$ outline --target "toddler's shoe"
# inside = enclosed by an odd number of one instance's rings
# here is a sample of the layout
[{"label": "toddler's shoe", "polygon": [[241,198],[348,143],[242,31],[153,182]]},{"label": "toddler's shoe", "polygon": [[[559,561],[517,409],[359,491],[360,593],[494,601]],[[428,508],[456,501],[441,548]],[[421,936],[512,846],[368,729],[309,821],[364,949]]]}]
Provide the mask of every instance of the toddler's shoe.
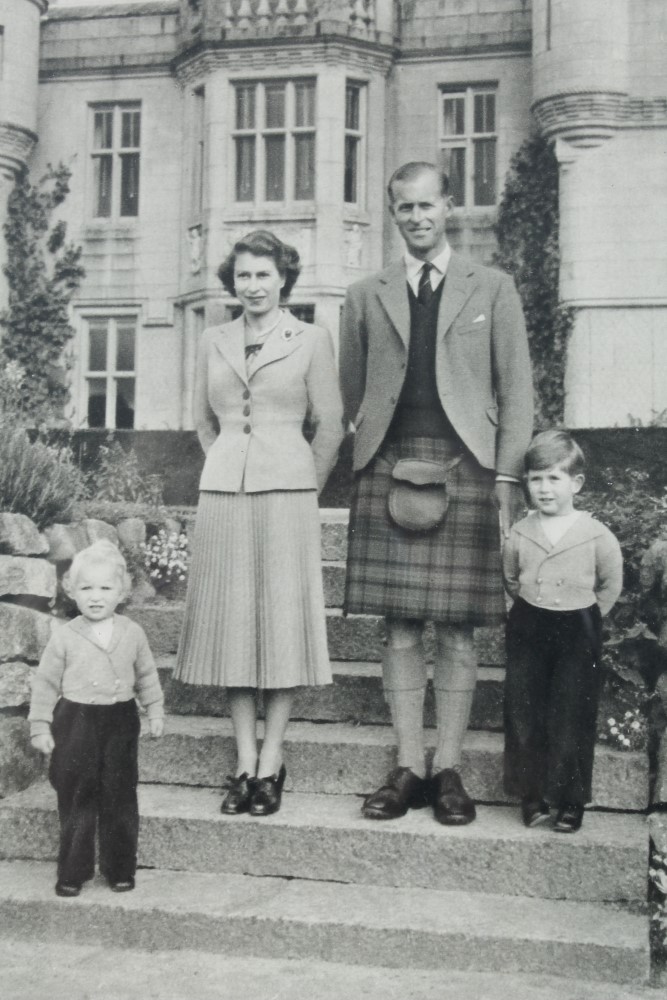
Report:
[{"label": "toddler's shoe", "polygon": [[576,832],[581,828],[583,820],[584,809],[583,805],[579,804],[566,803],[559,807],[554,824],[554,830],[559,832],[570,833]]},{"label": "toddler's shoe", "polygon": [[57,882],[55,886],[55,892],[57,896],[65,898],[72,898],[76,897],[80,894],[81,888],[79,885],[70,884],[59,882]]},{"label": "toddler's shoe", "polygon": [[521,805],[521,814],[524,825],[529,828],[533,828],[544,824],[550,820],[550,812],[548,804],[543,800],[523,799]]},{"label": "toddler's shoe", "polygon": [[132,891],[135,887],[135,881],[134,877],[128,877],[130,878],[115,881],[111,880],[109,882],[109,886],[112,891],[118,893]]}]

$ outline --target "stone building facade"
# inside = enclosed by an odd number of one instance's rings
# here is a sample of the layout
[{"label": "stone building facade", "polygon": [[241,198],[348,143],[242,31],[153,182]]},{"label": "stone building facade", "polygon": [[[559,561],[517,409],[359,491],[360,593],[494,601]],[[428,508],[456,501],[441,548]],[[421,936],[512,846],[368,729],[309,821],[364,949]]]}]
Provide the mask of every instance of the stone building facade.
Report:
[{"label": "stone building facade", "polygon": [[64,161],[72,171],[71,192],[62,209],[71,237],[83,246],[86,277],[71,308],[76,335],[72,373],[72,416],[76,425],[190,429],[192,384],[197,342],[203,328],[230,314],[235,303],[223,294],[215,272],[235,238],[253,228],[268,227],[298,247],[305,266],[292,298],[296,312],[329,327],[335,340],[346,286],[394,257],[400,249],[386,207],[384,188],[390,172],[405,159],[439,160],[451,175],[457,207],[450,225],[451,244],[480,261],[492,260],[496,209],[511,156],[535,127],[553,138],[561,168],[562,299],[578,307],[567,372],[567,421],[573,426],[611,426],[650,420],[667,407],[667,69],[663,55],[667,26],[667,6],[657,0],[337,0],[0,0],[0,217],[13,175],[25,163],[37,178],[47,163]]}]

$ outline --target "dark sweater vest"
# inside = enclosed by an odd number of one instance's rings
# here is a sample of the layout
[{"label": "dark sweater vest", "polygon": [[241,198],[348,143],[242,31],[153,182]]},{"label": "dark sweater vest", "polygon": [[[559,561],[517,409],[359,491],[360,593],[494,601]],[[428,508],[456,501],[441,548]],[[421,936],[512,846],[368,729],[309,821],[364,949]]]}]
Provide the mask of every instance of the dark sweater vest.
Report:
[{"label": "dark sweater vest", "polygon": [[438,393],[436,377],[436,345],[438,312],[445,283],[443,279],[434,293],[429,304],[425,306],[420,303],[408,284],[410,315],[410,339],[405,380],[387,436],[388,440],[409,437],[443,438],[449,440],[457,440],[457,435],[442,406]]}]

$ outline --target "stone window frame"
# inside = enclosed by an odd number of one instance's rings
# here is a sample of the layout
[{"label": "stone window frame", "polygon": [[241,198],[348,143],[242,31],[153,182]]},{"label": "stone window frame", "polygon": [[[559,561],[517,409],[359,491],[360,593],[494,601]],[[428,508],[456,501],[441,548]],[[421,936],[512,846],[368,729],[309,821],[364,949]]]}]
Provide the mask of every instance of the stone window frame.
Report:
[{"label": "stone window frame", "polygon": [[[139,342],[139,312],[134,310],[114,310],[94,311],[86,310],[81,316],[83,327],[81,390],[82,411],[85,416],[81,426],[112,429],[135,429],[138,381],[137,361]],[[90,422],[91,385],[93,381],[104,382],[104,422]],[[118,395],[119,381],[131,386],[131,405],[123,413],[133,416],[130,422],[127,417],[119,420],[119,402],[126,402],[126,397]],[[105,335],[104,359],[96,362],[91,356],[95,351],[91,334],[95,331]],[[129,343],[132,367],[119,367],[119,354],[127,353]],[[125,335],[122,347],[119,334],[131,334],[131,338]],[[100,355],[101,337],[96,349]]]},{"label": "stone window frame", "polygon": [[129,219],[138,218],[141,186],[141,143],[142,111],[141,101],[102,101],[89,103],[91,132],[90,151],[91,177],[91,214],[94,221]]},{"label": "stone window frame", "polygon": [[[233,146],[234,180],[233,198],[237,207],[314,206],[316,194],[317,100],[317,76],[311,73],[301,76],[279,76],[237,79],[233,81],[233,126],[231,133]],[[279,112],[272,122],[267,94],[277,95],[283,87],[285,96],[282,121]],[[300,197],[298,165],[298,148],[302,149],[308,177]],[[267,155],[270,142],[277,152],[282,145],[282,173],[276,168],[280,157]],[[282,180],[282,197],[273,197],[268,189],[272,183],[276,194]],[[311,95],[299,105],[298,92],[302,89]],[[308,121],[299,121],[299,110],[309,112]],[[246,95],[246,104],[241,103],[243,91]],[[273,111],[280,111],[278,101]]]},{"label": "stone window frame", "polygon": [[[465,211],[486,210],[497,206],[499,197],[498,158],[498,82],[486,82],[440,86],[438,107],[439,153],[441,165],[450,178],[450,191],[454,199],[454,208]],[[480,176],[480,170],[487,172],[487,177]],[[492,168],[488,166],[491,152]]]},{"label": "stone window frame", "polygon": [[[365,168],[366,150],[367,95],[367,82],[348,78],[345,82],[344,161],[344,174],[343,199],[344,205],[362,208],[365,204],[366,190],[365,186],[366,174]],[[357,94],[356,108],[348,101],[352,93]]]}]

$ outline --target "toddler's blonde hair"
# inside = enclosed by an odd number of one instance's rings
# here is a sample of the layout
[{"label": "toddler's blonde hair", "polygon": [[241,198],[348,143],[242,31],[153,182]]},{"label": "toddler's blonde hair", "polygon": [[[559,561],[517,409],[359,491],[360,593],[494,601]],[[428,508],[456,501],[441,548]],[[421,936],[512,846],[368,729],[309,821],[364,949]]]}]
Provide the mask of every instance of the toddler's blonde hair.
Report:
[{"label": "toddler's blonde hair", "polygon": [[108,539],[101,539],[75,554],[69,569],[64,576],[62,582],[63,589],[68,596],[73,597],[79,575],[86,567],[94,565],[103,565],[112,567],[121,585],[122,595],[122,601],[130,594],[132,587],[132,582],[128,572],[126,562],[118,547]]}]

